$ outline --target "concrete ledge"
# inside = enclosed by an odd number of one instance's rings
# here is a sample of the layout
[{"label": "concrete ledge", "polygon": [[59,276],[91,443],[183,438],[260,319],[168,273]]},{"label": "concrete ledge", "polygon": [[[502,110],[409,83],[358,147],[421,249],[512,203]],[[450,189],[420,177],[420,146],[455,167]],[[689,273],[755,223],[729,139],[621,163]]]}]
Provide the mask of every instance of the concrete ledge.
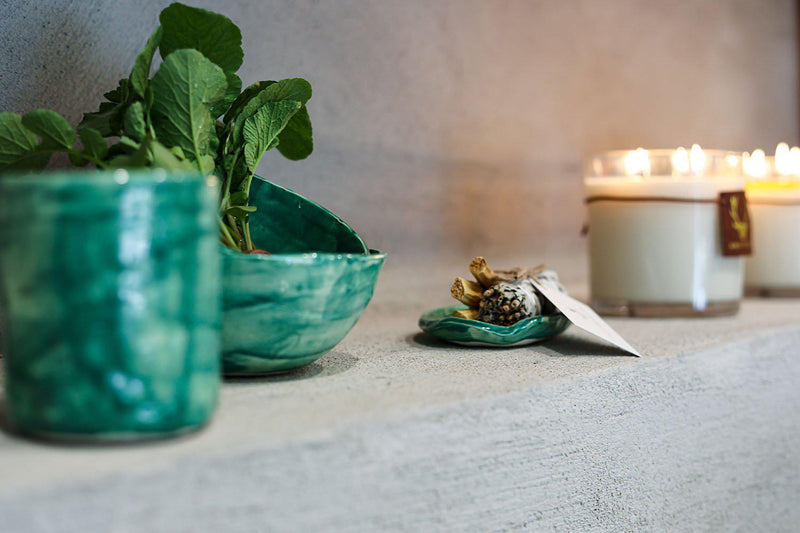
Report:
[{"label": "concrete ledge", "polygon": [[83,531],[422,530],[557,529],[602,531],[728,529],[784,531],[799,524],[800,404],[800,301],[747,301],[739,317],[708,320],[618,320],[613,324],[647,355],[642,360],[617,355],[575,330],[546,345],[501,351],[453,348],[414,334],[413,320],[421,309],[389,290],[379,295],[365,319],[337,350],[303,372],[277,379],[226,383],[216,421],[201,435],[178,442],[116,449],[63,448],[35,444],[0,435],[0,513],[6,531]]}]

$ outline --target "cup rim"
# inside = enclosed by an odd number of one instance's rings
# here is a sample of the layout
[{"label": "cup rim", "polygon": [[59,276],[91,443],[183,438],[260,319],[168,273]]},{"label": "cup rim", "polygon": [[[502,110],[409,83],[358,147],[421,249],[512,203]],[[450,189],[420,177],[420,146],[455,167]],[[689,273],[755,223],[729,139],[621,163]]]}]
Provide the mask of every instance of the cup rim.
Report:
[{"label": "cup rim", "polygon": [[90,169],[86,170],[74,169],[60,169],[46,170],[42,172],[10,172],[0,173],[0,186],[45,185],[53,185],[72,184],[80,186],[123,187],[130,184],[159,183],[205,182],[210,186],[217,186],[218,180],[214,175],[205,175],[197,171],[180,170],[175,171],[159,168],[142,168],[140,169]]}]

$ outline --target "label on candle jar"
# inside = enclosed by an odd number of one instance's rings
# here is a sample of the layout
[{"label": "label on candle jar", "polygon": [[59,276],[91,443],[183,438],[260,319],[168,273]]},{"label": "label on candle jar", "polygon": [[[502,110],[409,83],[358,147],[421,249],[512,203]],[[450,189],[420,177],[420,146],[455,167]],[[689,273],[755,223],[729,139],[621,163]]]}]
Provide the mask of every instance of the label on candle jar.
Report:
[{"label": "label on candle jar", "polygon": [[751,243],[751,227],[744,190],[735,192],[723,192],[719,194],[719,216],[721,231],[722,255],[729,256],[750,255],[752,250]]}]

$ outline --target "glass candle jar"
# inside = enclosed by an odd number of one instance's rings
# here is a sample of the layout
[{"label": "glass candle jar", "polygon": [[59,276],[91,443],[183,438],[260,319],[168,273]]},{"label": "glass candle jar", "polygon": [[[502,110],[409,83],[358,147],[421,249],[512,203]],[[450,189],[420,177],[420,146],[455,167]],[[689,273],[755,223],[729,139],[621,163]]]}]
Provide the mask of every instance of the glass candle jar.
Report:
[{"label": "glass candle jar", "polygon": [[745,282],[748,294],[764,296],[779,296],[800,297],[800,148],[795,147],[790,150],[783,142],[776,151],[775,157],[765,157],[762,150],[755,150],[751,156],[745,153],[745,172],[747,176],[746,188],[753,227],[753,255],[747,259]]},{"label": "glass candle jar", "polygon": [[0,296],[2,300],[5,367],[5,403],[10,424],[21,433],[53,440],[106,441],[152,439],[191,431],[205,424],[215,408],[220,376],[220,267],[216,223],[216,186],[201,175],[168,173],[162,170],[57,172],[0,177]]},{"label": "glass candle jar", "polygon": [[696,144],[692,149],[613,151],[588,159],[585,179],[589,233],[591,303],[600,314],[627,316],[692,316],[733,314],[738,311],[743,289],[744,260],[741,256],[729,257],[722,254],[719,205],[721,192],[742,192],[744,187],[741,154],[715,150],[702,151]]}]

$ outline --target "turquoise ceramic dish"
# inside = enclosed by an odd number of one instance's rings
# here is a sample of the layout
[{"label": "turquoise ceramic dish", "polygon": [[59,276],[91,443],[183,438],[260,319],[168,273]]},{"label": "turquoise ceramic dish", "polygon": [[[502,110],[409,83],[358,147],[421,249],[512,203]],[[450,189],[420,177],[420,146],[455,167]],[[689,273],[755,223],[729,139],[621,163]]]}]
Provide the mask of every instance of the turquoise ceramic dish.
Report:
[{"label": "turquoise ceramic dish", "polygon": [[7,412],[11,423],[20,432],[49,439],[95,441],[151,439],[188,432],[203,426],[214,411],[219,384],[220,272],[216,218],[216,185],[195,174],[172,174],[162,171],[114,171],[52,172],[36,175],[0,177],[0,294],[2,298]]},{"label": "turquoise ceramic dish", "polygon": [[467,308],[461,305],[455,305],[427,311],[419,319],[419,327],[427,333],[447,341],[468,346],[487,346],[491,347],[506,346],[521,346],[546,340],[566,330],[570,324],[569,320],[561,313],[522,320],[511,326],[500,326],[479,321],[459,318],[450,316],[454,310]]},{"label": "turquoise ceramic dish", "polygon": [[359,319],[370,300],[385,254],[366,248],[362,239],[340,219],[325,209],[293,192],[258,178],[251,189],[251,203],[259,208],[251,217],[251,233],[257,246],[270,251],[272,255],[244,254],[223,248],[223,366],[225,374],[231,376],[260,375],[288,371],[311,363],[326,353],[342,340]]}]

